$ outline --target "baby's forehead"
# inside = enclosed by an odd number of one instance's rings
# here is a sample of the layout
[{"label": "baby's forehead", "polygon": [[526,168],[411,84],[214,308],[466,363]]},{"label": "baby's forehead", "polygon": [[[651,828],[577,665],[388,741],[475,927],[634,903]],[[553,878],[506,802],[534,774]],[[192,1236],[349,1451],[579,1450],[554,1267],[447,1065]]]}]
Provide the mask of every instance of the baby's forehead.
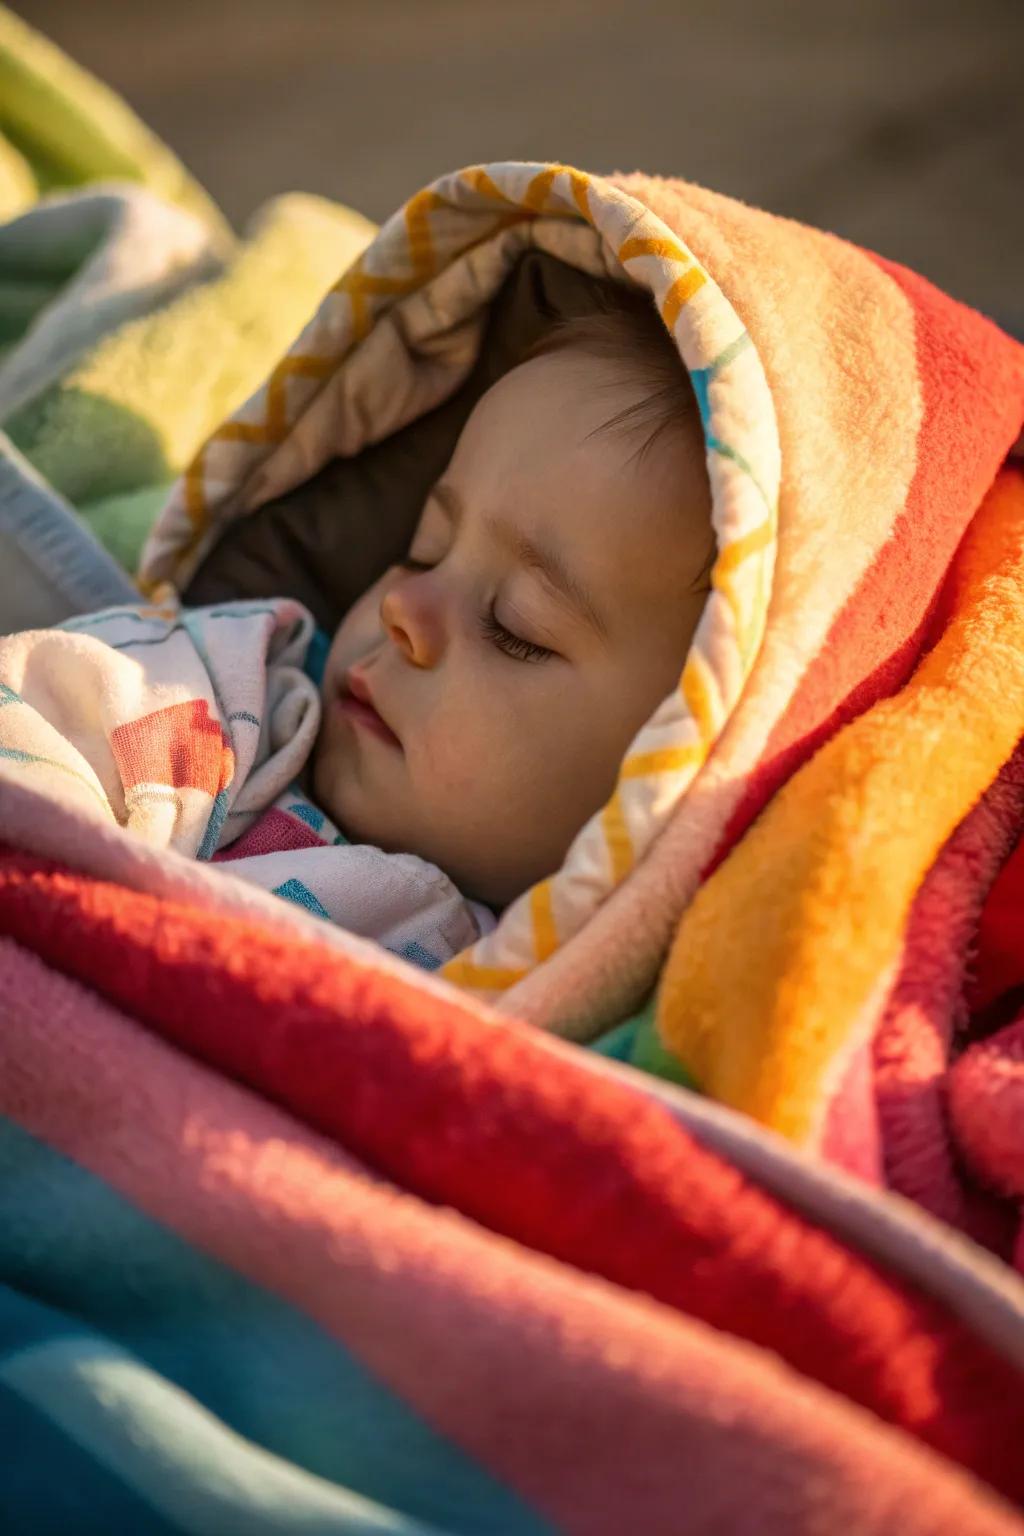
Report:
[{"label": "baby's forehead", "polygon": [[525,361],[502,375],[478,400],[460,435],[469,442],[517,430],[530,433],[536,440],[570,443],[585,434],[596,433],[618,406],[641,398],[644,389],[627,364],[608,358],[595,358],[574,347],[569,347]]},{"label": "baby's forehead", "polygon": [[566,562],[589,573],[591,581],[623,599],[632,591],[645,598],[681,579],[690,579],[703,563],[709,541],[710,500],[699,424],[695,440],[688,422],[661,434],[639,452],[636,434],[607,424],[623,403],[635,403],[636,393],[623,388],[620,370],[587,370],[588,359],[571,352],[538,358],[504,376],[481,400],[463,429],[444,480],[456,487],[471,516],[480,517],[486,537],[500,540],[510,526],[532,542],[553,544]]}]

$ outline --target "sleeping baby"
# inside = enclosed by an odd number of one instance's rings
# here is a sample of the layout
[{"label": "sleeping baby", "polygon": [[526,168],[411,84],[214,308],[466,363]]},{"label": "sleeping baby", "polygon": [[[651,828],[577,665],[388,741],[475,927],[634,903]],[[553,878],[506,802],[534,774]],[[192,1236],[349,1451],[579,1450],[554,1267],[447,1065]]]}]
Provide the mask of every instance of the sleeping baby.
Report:
[{"label": "sleeping baby", "polygon": [[120,608],[0,639],[0,752],[26,781],[155,845],[210,860],[432,969],[492,928],[496,912],[560,866],[574,837],[609,796],[632,737],[676,685],[705,600],[714,550],[701,424],[688,374],[646,291],[595,281],[591,313],[558,323],[478,400],[443,474],[427,495],[407,556],[363,593],[331,639],[315,632],[309,612],[287,599],[184,609]]}]

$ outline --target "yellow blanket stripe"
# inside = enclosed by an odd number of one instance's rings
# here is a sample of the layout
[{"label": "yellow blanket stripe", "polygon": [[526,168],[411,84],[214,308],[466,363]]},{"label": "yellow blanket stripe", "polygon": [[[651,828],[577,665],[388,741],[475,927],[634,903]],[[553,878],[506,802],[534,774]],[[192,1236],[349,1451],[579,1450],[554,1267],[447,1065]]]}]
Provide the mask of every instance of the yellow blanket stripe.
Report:
[{"label": "yellow blanket stripe", "polygon": [[762,634],[767,598],[765,589],[763,563],[759,564],[756,602],[745,604],[737,589],[735,578],[738,568],[752,555],[761,555],[774,544],[778,517],[772,515],[748,533],[722,549],[717,556],[711,577],[712,586],[725,597],[733,617],[737,643],[744,670],[750,665]]},{"label": "yellow blanket stripe", "polygon": [[442,972],[446,980],[471,990],[500,993],[505,991],[523,979],[529,972],[524,968],[497,967],[478,965],[468,959],[458,957],[444,965]]},{"label": "yellow blanket stripe", "polygon": [[289,355],[274,371],[268,386],[267,397],[266,436],[271,442],[280,442],[286,436],[290,425],[287,404],[287,382],[294,377],[305,377],[321,381],[327,379],[333,371],[333,364],[328,358],[297,355]]},{"label": "yellow blanket stripe", "polygon": [[620,779],[646,777],[667,772],[676,772],[693,765],[699,765],[705,755],[702,743],[678,748],[668,748],[636,754],[626,759],[620,772]]},{"label": "yellow blanket stripe", "polygon": [[617,251],[618,260],[623,264],[634,259],[651,256],[661,260],[687,266],[691,265],[692,259],[684,249],[675,241],[663,238],[641,237],[629,237]]},{"label": "yellow blanket stripe", "polygon": [[430,212],[444,205],[438,194],[428,187],[413,196],[405,206],[404,215],[408,237],[409,254],[418,285],[433,273],[436,261],[429,219]]},{"label": "yellow blanket stripe", "polygon": [[618,884],[632,869],[634,861],[634,852],[625,819],[620,792],[617,788],[602,812],[602,822],[609,858],[613,883]]},{"label": "yellow blanket stripe", "polygon": [[509,197],[493,180],[483,165],[466,168],[461,174],[464,183],[476,192],[490,201],[501,202],[510,202]]},{"label": "yellow blanket stripe", "polygon": [[558,938],[553,909],[552,883],[549,879],[541,882],[532,889],[530,895],[535,953],[539,961],[545,959],[558,948]]},{"label": "yellow blanket stripe", "polygon": [[693,650],[688,657],[682,674],[681,687],[683,696],[690,713],[697,725],[701,740],[701,761],[714,738],[720,722],[711,697],[711,684],[706,666],[698,652]]},{"label": "yellow blanket stripe", "polygon": [[713,1097],[744,1111],[799,1143],[811,1142],[820,1125],[824,1092],[857,1018],[897,955],[915,893],[944,843],[1009,758],[1024,728],[1024,476],[1006,471],[984,501],[958,557],[957,571],[972,576],[956,585],[950,624],[903,691],[846,727],[789,781],[697,896],[684,916],[664,973],[656,1017],[662,1038]]},{"label": "yellow blanket stripe", "polygon": [[672,331],[681,311],[693,296],[707,282],[707,276],[700,268],[694,265],[676,279],[667,293],[661,309],[662,317],[667,328]]}]

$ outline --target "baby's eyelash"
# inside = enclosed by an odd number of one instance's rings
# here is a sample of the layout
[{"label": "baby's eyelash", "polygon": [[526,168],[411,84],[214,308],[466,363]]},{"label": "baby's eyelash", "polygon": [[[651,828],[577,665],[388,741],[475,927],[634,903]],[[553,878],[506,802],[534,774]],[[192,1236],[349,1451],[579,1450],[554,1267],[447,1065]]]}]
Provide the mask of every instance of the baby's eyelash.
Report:
[{"label": "baby's eyelash", "polygon": [[[547,659],[555,653],[549,648],[529,641],[509,631],[497,619],[492,605],[491,610],[480,618],[480,625],[483,636],[505,654],[519,661],[534,663]],[[414,573],[428,571],[434,568],[434,563],[420,561],[407,557],[398,563],[401,569]]]},{"label": "baby's eyelash", "polygon": [[551,649],[526,640],[506,629],[497,619],[492,608],[490,612],[481,618],[481,630],[485,637],[497,646],[497,648],[512,658],[523,662],[538,662],[548,658],[554,654]]}]

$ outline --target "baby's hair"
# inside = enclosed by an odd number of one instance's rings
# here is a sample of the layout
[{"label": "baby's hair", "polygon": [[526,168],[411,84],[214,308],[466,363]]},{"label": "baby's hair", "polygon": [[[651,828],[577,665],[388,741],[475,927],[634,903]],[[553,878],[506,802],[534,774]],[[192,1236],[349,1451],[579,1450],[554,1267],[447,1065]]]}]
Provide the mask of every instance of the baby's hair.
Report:
[{"label": "baby's hair", "polygon": [[[698,404],[687,368],[659,314],[649,289],[611,279],[593,278],[589,286],[590,307],[584,312],[556,319],[519,360],[523,362],[571,348],[593,358],[609,359],[623,365],[623,379],[636,385],[640,397],[610,417],[589,435],[617,431],[628,437],[641,437],[630,459],[642,460],[665,433],[674,430],[684,433],[703,460],[704,441]],[[712,535],[709,554],[694,583],[694,590],[707,590],[715,553],[715,542]]]}]

